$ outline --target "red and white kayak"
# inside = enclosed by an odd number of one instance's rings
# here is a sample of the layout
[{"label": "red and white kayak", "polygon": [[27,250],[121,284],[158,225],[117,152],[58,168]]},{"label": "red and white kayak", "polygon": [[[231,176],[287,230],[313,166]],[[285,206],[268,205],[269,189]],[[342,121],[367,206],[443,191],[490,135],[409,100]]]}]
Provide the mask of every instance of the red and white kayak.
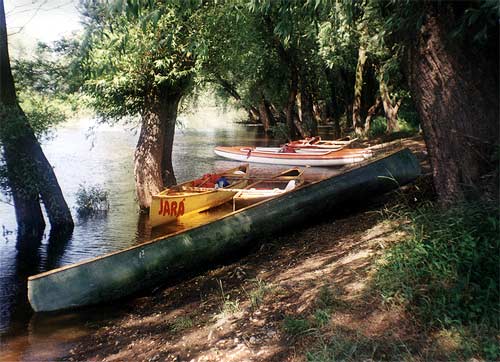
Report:
[{"label": "red and white kayak", "polygon": [[357,149],[325,150],[320,151],[316,150],[312,151],[302,150],[298,152],[288,150],[284,153],[282,149],[276,148],[269,148],[261,147],[257,148],[251,147],[225,147],[219,146],[213,150],[219,156],[234,160],[248,162],[262,163],[278,165],[315,166],[340,166],[360,162],[372,156],[372,151],[365,149]]}]

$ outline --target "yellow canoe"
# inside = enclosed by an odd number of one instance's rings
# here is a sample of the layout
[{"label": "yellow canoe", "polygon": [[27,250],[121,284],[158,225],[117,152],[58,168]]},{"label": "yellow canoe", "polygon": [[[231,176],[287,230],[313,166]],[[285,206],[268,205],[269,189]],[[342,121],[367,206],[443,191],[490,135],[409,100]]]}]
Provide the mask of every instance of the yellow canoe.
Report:
[{"label": "yellow canoe", "polygon": [[[188,181],[166,189],[157,195],[153,195],[152,202],[149,213],[150,218],[150,222],[153,227],[163,224],[172,222],[180,218],[193,213],[200,212],[213,208],[231,200],[238,191],[234,191],[231,189],[240,189],[245,187],[248,183],[248,175],[249,169],[248,164],[244,164],[217,174],[208,174],[199,179]],[[221,185],[216,185],[217,181]]]}]

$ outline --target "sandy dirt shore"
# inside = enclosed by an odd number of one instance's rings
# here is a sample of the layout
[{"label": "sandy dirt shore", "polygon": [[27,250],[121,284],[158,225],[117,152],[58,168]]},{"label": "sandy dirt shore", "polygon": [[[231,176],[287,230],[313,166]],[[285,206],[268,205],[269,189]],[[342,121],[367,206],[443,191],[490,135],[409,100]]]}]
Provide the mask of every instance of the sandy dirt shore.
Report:
[{"label": "sandy dirt shore", "polygon": [[[404,232],[397,221],[389,221],[382,211],[398,196],[394,192],[359,208],[326,216],[322,221],[314,221],[287,234],[274,237],[257,245],[249,255],[233,263],[185,280],[173,286],[156,290],[152,294],[137,299],[133,308],[117,317],[94,326],[95,332],[77,341],[62,359],[76,361],[240,361],[303,361],[321,346],[318,341],[335,339],[360,348],[376,348],[371,356],[378,359],[391,359],[405,354],[421,356],[424,350],[437,347],[428,344],[429,336],[421,331],[419,325],[403,310],[388,307],[373,287],[372,278],[375,266],[382,253],[389,245],[402,239]],[[411,139],[403,142],[414,150],[421,160],[426,159],[422,139]],[[413,185],[403,191],[410,202],[422,190]],[[309,320],[321,320],[320,312],[325,309],[326,304],[329,311],[325,318],[307,328],[300,327]],[[404,346],[405,351],[395,350],[394,346]],[[294,322],[298,329],[294,332]]]}]

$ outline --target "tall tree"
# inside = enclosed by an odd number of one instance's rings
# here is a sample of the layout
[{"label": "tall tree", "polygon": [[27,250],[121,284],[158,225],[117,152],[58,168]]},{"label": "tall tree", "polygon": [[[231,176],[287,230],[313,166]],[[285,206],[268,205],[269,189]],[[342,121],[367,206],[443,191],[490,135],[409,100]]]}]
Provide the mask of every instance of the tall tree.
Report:
[{"label": "tall tree", "polygon": [[88,23],[87,32],[88,55],[85,66],[89,75],[85,88],[93,97],[93,106],[104,119],[110,121],[140,115],[141,123],[140,135],[136,149],[134,170],[136,182],[136,192],[140,207],[145,210],[150,206],[153,194],[176,182],[172,162],[172,151],[175,128],[179,103],[191,86],[197,62],[198,41],[195,34],[198,25],[197,18],[203,5],[199,2],[170,1],[166,3],[158,1],[141,0],[125,1],[92,1],[87,4],[87,12],[92,17]]},{"label": "tall tree", "polygon": [[408,47],[407,68],[409,83],[421,121],[430,157],[436,190],[442,204],[448,204],[469,198],[475,199],[481,192],[481,186],[499,168],[494,156],[499,146],[499,78],[498,74],[499,56],[499,28],[498,17],[500,5],[497,1],[431,2],[404,2],[391,2],[389,7],[379,7],[380,12],[387,20],[385,37],[399,40]]},{"label": "tall tree", "polygon": [[39,238],[45,226],[39,202],[41,198],[44,204],[51,226],[51,233],[70,232],[74,226],[70,211],[65,201],[53,170],[45,156],[23,111],[18,104],[10,63],[8,48],[7,33],[3,0],[0,0],[0,139],[3,150],[3,156],[7,170],[6,174],[9,188],[13,198],[18,226],[18,240]]}]

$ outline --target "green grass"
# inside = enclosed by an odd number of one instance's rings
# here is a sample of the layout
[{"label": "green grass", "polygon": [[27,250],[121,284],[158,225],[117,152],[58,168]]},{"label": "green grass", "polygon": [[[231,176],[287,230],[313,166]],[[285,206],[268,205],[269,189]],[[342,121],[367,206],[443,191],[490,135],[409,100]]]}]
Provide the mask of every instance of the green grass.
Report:
[{"label": "green grass", "polygon": [[193,327],[194,323],[192,319],[189,317],[179,316],[181,317],[176,318],[172,324],[171,323],[171,327],[172,331],[176,332],[180,332],[186,329]]},{"label": "green grass", "polygon": [[[386,135],[386,131],[387,123],[385,117],[381,116],[377,116],[379,117],[374,118],[371,124],[370,129],[368,133],[369,138],[374,138]],[[414,124],[405,120],[400,117],[398,122],[400,127],[399,131],[395,132],[394,133],[402,137],[407,137],[418,133],[418,124]]]},{"label": "green grass", "polygon": [[226,294],[224,290],[222,281],[218,280],[219,287],[221,292],[221,296],[220,313],[223,316],[230,316],[235,314],[241,311],[241,307],[240,304],[239,299],[231,299],[231,298],[230,294]]},{"label": "green grass", "polygon": [[386,303],[403,305],[428,328],[447,330],[458,328],[463,338],[458,352],[468,356],[480,355],[490,359],[500,359],[500,350],[494,340],[499,328],[499,282],[498,277],[500,262],[499,206],[495,203],[489,204],[469,203],[446,209],[441,209],[436,205],[431,203],[422,206],[415,210],[401,210],[395,215],[399,218],[409,220],[409,237],[389,250],[379,267],[375,279],[375,286]]},{"label": "green grass", "polygon": [[304,318],[296,318],[292,316],[286,316],[282,324],[283,331],[288,335],[292,337],[296,337],[304,335],[309,333],[313,331],[313,327],[311,323],[308,319]]},{"label": "green grass", "polygon": [[273,287],[271,285],[259,278],[255,278],[257,279],[253,280],[254,288],[249,292],[247,294],[250,301],[250,306],[254,309],[258,308],[262,303],[264,299],[269,293],[273,291]]}]

